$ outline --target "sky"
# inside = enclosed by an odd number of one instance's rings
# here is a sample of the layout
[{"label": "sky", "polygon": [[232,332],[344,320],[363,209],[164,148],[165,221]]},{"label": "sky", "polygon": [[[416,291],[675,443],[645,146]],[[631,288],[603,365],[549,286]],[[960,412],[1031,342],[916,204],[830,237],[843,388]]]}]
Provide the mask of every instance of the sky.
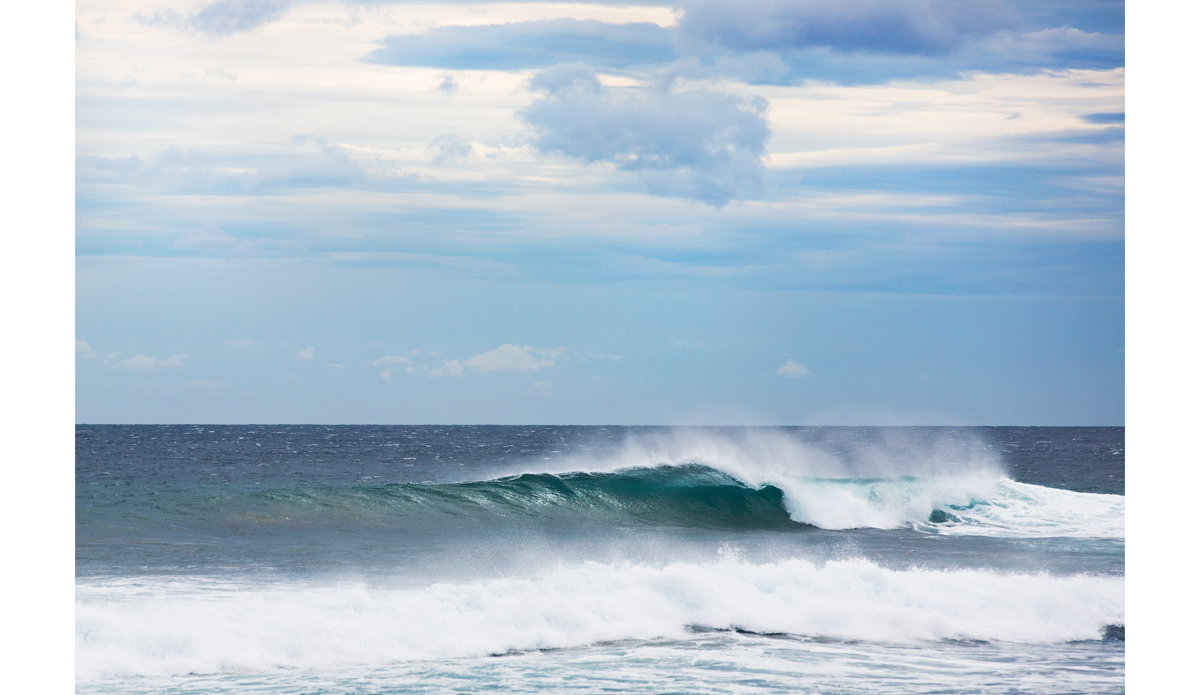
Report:
[{"label": "sky", "polygon": [[1125,421],[1125,35],[1123,3],[896,0],[633,3],[356,2],[80,0],[75,6],[75,419],[82,423],[710,424],[801,425],[1122,425]]}]

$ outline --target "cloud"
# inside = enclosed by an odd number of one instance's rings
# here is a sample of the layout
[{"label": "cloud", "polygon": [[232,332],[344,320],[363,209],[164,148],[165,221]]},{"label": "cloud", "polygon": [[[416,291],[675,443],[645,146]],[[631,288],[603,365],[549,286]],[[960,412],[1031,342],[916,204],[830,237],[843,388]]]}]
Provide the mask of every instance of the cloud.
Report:
[{"label": "cloud", "polygon": [[549,383],[545,381],[537,381],[532,384],[530,388],[530,392],[540,396],[551,397],[555,395],[555,391]]},{"label": "cloud", "polygon": [[772,0],[742,5],[704,0],[685,2],[676,35],[680,54],[706,70],[755,83],[792,83],[815,80],[865,84],[932,76],[952,78],[971,71],[1028,72],[1049,69],[1107,69],[1124,65],[1124,5],[1118,0],[1098,0],[1092,3],[978,0],[861,0],[831,3],[812,0]]},{"label": "cloud", "polygon": [[188,233],[174,241],[171,248],[180,250],[210,253],[247,253],[252,252],[258,248],[255,242],[239,239],[214,226],[207,226],[199,230]]},{"label": "cloud", "polygon": [[370,363],[373,366],[378,366],[386,364],[413,365],[413,361],[409,357],[394,355],[390,355],[379,358]]},{"label": "cloud", "polygon": [[559,154],[589,163],[608,162],[619,170],[635,174],[651,191],[665,196],[696,198],[719,207],[761,186],[762,159],[770,132],[765,119],[767,102],[759,98],[746,98],[704,89],[679,90],[669,84],[652,87],[603,87],[590,67],[576,64],[547,69],[533,78],[529,86],[543,96],[519,112],[519,117],[536,131],[532,144],[543,153]]},{"label": "cloud", "polygon": [[556,366],[554,358],[564,355],[566,351],[562,348],[547,350],[541,350],[528,346],[519,347],[511,344],[504,344],[493,350],[476,355],[464,361],[463,365],[479,372],[521,372],[536,371],[543,368]]},{"label": "cloud", "polygon": [[314,358],[315,348],[310,346],[298,352],[295,356],[297,360],[310,360]]},{"label": "cloud", "polygon": [[1006,70],[1035,70],[1059,68],[1084,69],[1107,69],[1124,65],[1124,36],[1082,31],[1074,27],[1060,26],[1022,33],[1006,32],[979,42],[974,52],[978,54],[962,65],[973,69]]},{"label": "cloud", "polygon": [[153,358],[143,354],[138,354],[137,356],[116,363],[116,366],[126,369],[138,371],[154,371],[162,369],[179,368],[185,366],[183,361],[187,356],[186,354],[174,355],[168,358],[162,359]]},{"label": "cloud", "polygon": [[1020,15],[1007,4],[990,0],[865,0],[838,2],[815,0],[759,0],[753,3],[733,3],[710,0],[695,0],[687,3],[678,27],[685,43],[731,49],[739,52],[780,51],[818,47],[843,52],[868,52],[905,55],[945,55],[970,38],[989,36],[1005,30],[1016,30],[1020,25]]},{"label": "cloud", "polygon": [[233,389],[232,385],[224,382],[194,379],[181,383],[158,381],[141,381],[133,385],[134,389],[141,392],[175,394],[216,394],[229,392]]},{"label": "cloud", "polygon": [[386,36],[380,48],[369,54],[368,61],[392,65],[476,69],[507,70],[539,68],[562,63],[583,62],[605,68],[624,68],[635,65],[663,63],[675,57],[670,30],[653,23],[634,23],[618,24],[589,19],[583,20],[561,18],[555,19],[472,26],[444,26],[419,34]]},{"label": "cloud", "polygon": [[[1124,6],[1122,0],[1091,0],[1087,3],[1041,0],[763,0],[753,3],[732,3],[725,0],[684,0],[678,8],[679,24],[670,28],[651,23],[609,23],[596,20],[557,19],[468,26],[442,26],[420,34],[388,35],[367,59],[377,63],[457,69],[533,69],[578,62],[602,69],[626,70],[638,66],[660,66],[698,58],[721,74],[766,82],[845,78],[856,82],[886,81],[898,76],[954,75],[957,71],[1026,64],[1033,60],[1051,61],[1041,67],[1075,68],[1112,67],[1123,63]],[[1082,35],[1103,36],[1108,43],[1100,53],[1072,49]],[[452,78],[438,86],[452,93],[457,81]]]},{"label": "cloud", "polygon": [[445,360],[441,366],[433,369],[430,373],[431,378],[446,376],[462,377],[465,376],[464,370],[462,364],[457,360]]},{"label": "cloud", "polygon": [[[1110,68],[1124,64],[1124,6],[1122,0],[1091,0],[1087,3],[1042,0],[763,0],[753,3],[733,3],[726,0],[684,0],[678,7],[678,24],[669,28],[648,22],[623,24],[566,18],[466,26],[441,26],[419,34],[388,35],[366,60],[383,64],[461,69],[520,70],[582,62],[598,69],[621,70],[699,60],[707,70],[761,84],[817,79],[862,83],[882,82],[903,77],[953,76],[962,71],[1062,68]],[[457,79],[447,73],[436,86],[449,95],[457,89]]]},{"label": "cloud", "polygon": [[1009,5],[1018,12],[1022,20],[1022,26],[1026,29],[1069,26],[1085,31],[1112,34],[1123,34],[1125,25],[1125,0],[1087,0],[1083,2],[1076,0],[1009,0]]},{"label": "cloud", "polygon": [[378,373],[384,381],[390,381],[392,374],[396,372],[413,373],[416,371],[413,360],[405,356],[389,355],[380,358],[370,363],[371,366],[383,368]]},{"label": "cloud", "polygon": [[443,134],[434,139],[431,144],[435,151],[434,161],[438,163],[471,155],[474,151],[471,143],[453,134]]},{"label": "cloud", "polygon": [[75,340],[75,346],[76,356],[89,359],[93,359],[99,356],[92,350],[92,349],[86,341]]},{"label": "cloud", "polygon": [[220,0],[203,7],[190,18],[189,26],[197,30],[220,35],[248,31],[260,25],[277,19],[292,4],[287,0]]},{"label": "cloud", "polygon": [[437,85],[437,89],[447,96],[451,95],[458,91],[459,85],[457,77],[450,73],[443,73],[440,77],[439,81]]},{"label": "cloud", "polygon": [[201,7],[197,12],[187,15],[171,9],[160,10],[148,16],[141,12],[134,13],[133,18],[144,25],[186,29],[217,35],[227,35],[249,31],[279,18],[291,6],[291,0],[219,0]]},{"label": "cloud", "polygon": [[320,137],[309,135],[295,135],[287,141],[285,151],[271,153],[217,152],[171,148],[145,156],[79,156],[76,161],[77,175],[82,182],[133,184],[165,191],[204,192],[221,195],[243,195],[281,189],[363,186],[374,180],[347,154],[346,148]]},{"label": "cloud", "polygon": [[789,358],[783,365],[778,368],[776,374],[794,378],[799,378],[810,374],[810,371],[806,365],[797,364],[794,360]]}]

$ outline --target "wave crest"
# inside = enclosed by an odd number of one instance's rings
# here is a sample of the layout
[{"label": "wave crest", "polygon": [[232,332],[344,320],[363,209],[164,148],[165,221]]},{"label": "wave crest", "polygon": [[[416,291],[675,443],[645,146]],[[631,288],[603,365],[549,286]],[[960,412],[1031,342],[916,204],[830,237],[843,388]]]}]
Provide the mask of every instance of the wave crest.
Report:
[{"label": "wave crest", "polygon": [[1079,493],[981,477],[943,478],[896,477],[892,478],[844,479],[783,476],[757,485],[701,464],[688,464],[608,472],[530,473],[484,481],[444,484],[388,484],[371,486],[304,488],[259,493],[260,498],[282,506],[293,518],[329,514],[331,510],[367,521],[431,524],[439,517],[473,520],[503,517],[565,523],[735,529],[797,529],[806,526],[830,530],[910,528],[928,532],[1022,537],[1049,536],[1124,538],[1124,500],[1122,496]]}]

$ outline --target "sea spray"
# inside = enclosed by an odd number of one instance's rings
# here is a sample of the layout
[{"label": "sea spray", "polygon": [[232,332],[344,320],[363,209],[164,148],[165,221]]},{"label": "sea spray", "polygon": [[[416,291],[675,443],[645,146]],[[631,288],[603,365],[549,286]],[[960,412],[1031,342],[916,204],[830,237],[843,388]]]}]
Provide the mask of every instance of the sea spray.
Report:
[{"label": "sea spray", "polygon": [[864,439],[861,434],[828,432],[818,441],[804,441],[783,430],[768,428],[673,428],[660,431],[632,433],[618,447],[600,452],[577,452],[540,460],[528,460],[513,464],[508,472],[605,472],[662,466],[702,465],[726,473],[754,487],[789,478],[975,477],[992,479],[1005,477],[1005,469],[995,452],[973,433],[926,433],[922,436],[900,430],[876,432],[874,437]]}]

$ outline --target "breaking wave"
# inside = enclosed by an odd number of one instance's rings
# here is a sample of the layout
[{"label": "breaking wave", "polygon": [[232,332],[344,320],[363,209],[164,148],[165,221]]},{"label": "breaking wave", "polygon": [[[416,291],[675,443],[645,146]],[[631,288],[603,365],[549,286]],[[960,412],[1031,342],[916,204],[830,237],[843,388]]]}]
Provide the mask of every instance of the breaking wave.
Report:
[{"label": "breaking wave", "polygon": [[1124,497],[1081,493],[982,477],[946,478],[783,478],[755,485],[701,464],[601,472],[531,473],[485,481],[447,484],[402,484],[274,491],[263,495],[294,510],[328,510],[382,516],[432,516],[473,517],[500,516],[569,518],[577,521],[718,528],[786,529],[800,524],[830,530],[862,528],[913,528],[941,533],[1022,536],[1124,537]]}]

